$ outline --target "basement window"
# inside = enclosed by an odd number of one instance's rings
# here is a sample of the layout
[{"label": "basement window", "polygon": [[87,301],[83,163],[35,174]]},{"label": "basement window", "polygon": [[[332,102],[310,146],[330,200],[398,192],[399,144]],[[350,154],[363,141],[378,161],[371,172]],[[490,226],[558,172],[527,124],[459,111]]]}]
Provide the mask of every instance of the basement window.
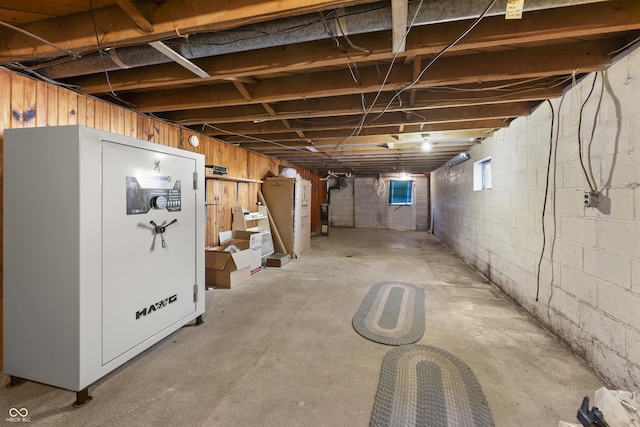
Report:
[{"label": "basement window", "polygon": [[491,156],[481,160],[474,163],[474,191],[478,191],[487,190],[492,188],[492,181],[491,160]]},{"label": "basement window", "polygon": [[412,193],[413,181],[409,180],[390,180],[389,199],[389,205],[412,205]]}]

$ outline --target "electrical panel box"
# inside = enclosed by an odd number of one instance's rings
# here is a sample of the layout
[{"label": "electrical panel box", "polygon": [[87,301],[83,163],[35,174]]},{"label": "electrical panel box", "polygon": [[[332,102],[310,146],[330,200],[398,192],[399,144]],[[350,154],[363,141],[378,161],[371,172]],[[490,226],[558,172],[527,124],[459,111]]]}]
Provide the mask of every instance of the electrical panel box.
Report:
[{"label": "electrical panel box", "polygon": [[204,312],[204,155],[190,152],[80,126],[12,129],[5,132],[4,153],[4,372],[10,375],[75,391],[81,390],[186,324],[199,318]]}]

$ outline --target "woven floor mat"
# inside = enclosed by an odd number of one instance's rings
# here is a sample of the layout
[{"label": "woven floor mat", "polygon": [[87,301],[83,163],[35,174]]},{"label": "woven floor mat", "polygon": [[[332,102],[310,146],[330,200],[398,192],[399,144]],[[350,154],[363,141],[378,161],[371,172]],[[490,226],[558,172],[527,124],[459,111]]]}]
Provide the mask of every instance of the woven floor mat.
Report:
[{"label": "woven floor mat", "polygon": [[466,364],[456,356],[435,347],[419,345],[404,345],[391,350],[384,356],[381,375],[369,426],[381,427],[386,426],[470,427],[493,427],[494,423],[488,404],[476,376]]},{"label": "woven floor mat", "polygon": [[375,342],[391,345],[401,345],[415,343],[424,335],[425,325],[424,290],[411,284],[396,282],[382,282],[373,286],[365,298],[361,306],[355,315],[352,322],[354,328],[360,335]]}]

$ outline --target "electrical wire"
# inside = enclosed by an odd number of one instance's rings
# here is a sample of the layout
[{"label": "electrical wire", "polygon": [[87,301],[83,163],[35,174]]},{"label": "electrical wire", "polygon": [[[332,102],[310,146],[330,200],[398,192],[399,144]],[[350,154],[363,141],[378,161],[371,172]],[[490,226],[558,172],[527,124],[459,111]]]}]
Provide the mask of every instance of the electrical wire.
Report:
[{"label": "electrical wire", "polygon": [[547,233],[545,229],[544,216],[547,209],[547,198],[549,195],[549,178],[551,170],[551,157],[553,153],[553,126],[556,115],[550,100],[546,100],[551,110],[551,132],[549,136],[549,159],[547,163],[547,177],[544,194],[544,200],[542,203],[542,249],[540,252],[540,258],[538,261],[538,271],[536,283],[536,301],[537,303],[540,295],[540,273],[544,256],[544,251],[547,244]]},{"label": "electrical wire", "polygon": [[[340,20],[337,16],[336,19],[336,23],[341,35],[353,49],[358,50],[367,54],[368,55],[374,52],[370,49],[364,48],[353,44],[352,42],[342,27]],[[323,16],[323,22],[325,22],[325,29],[326,27],[326,23]]]},{"label": "electrical wire", "polygon": [[259,39],[263,37],[294,33],[314,25],[320,22],[320,19],[303,24],[302,24],[289,27],[272,32],[251,29],[245,30],[239,29],[220,31],[216,33],[223,34],[231,34],[235,33],[242,34],[247,34],[251,33],[255,35],[240,37],[228,41],[216,43],[210,42],[204,42],[194,41],[184,37],[171,39],[164,42],[167,44],[175,44],[173,45],[188,44],[198,46],[226,46],[245,41]]},{"label": "electrical wire", "polygon": [[[380,88],[377,92],[369,108],[364,113],[358,126],[351,135],[356,136],[360,134],[365,125],[367,117],[375,105],[382,93],[397,59],[400,53],[399,49],[393,56]],[[411,21],[406,30],[402,40],[404,42],[414,25],[418,15],[425,1],[421,0]],[[388,102],[392,103],[395,98],[395,96]],[[338,145],[333,150],[337,149]]]},{"label": "electrical wire", "polygon": [[[594,79],[590,90],[584,102],[582,103],[579,114],[578,133],[578,151],[580,164],[586,180],[592,193],[597,193],[597,188],[595,180],[592,182],[591,178],[593,174],[590,164],[591,162],[589,149],[589,163],[590,173],[587,172],[587,168],[585,165],[583,153],[583,145],[581,133],[582,133],[582,126],[584,110],[594,91],[596,82],[599,74],[594,73]],[[591,144],[595,130],[598,115],[601,103],[602,96],[601,94],[596,112],[593,125],[591,139],[589,144]],[[604,80],[603,78],[602,88],[604,88]]]},{"label": "electrical wire", "polygon": [[381,113],[369,122],[369,124],[383,116],[393,103],[396,97],[400,96],[403,92],[416,85],[425,73],[441,56],[454,46],[474,29],[483,19],[497,0],[492,0],[480,15],[479,17],[475,19],[473,23],[454,40],[445,47],[431,59],[412,82],[400,89],[397,93],[388,103]]},{"label": "electrical wire", "polygon": [[[573,78],[570,75],[555,79],[552,84],[540,85],[532,85],[526,88],[510,90],[502,94],[491,96],[483,96],[483,101],[493,101],[515,95],[519,95],[542,89],[552,89],[557,87],[563,86]],[[449,102],[453,103],[460,102],[477,101],[477,98],[463,97],[457,97],[453,98],[437,98],[429,99],[429,103]],[[449,87],[442,87],[426,89],[425,91],[436,93],[457,93],[465,90],[463,89],[451,87],[452,91],[446,90],[440,91],[439,88],[449,89]],[[413,115],[426,120],[426,117],[419,114],[410,109],[402,109],[402,106],[393,109],[393,111],[399,111]],[[538,80],[537,78],[522,82],[510,84],[503,84],[495,87],[503,88],[520,86],[530,81]],[[293,118],[288,120],[307,124],[316,122],[313,118]],[[319,110],[297,110],[289,112],[297,114],[312,114],[322,112]],[[348,119],[331,122],[337,124],[346,124],[360,121],[359,117],[358,119]],[[365,95],[361,93],[359,97],[363,111],[366,109],[366,100]],[[469,91],[476,91],[493,90],[494,86],[483,89],[473,89]],[[195,118],[186,120],[183,122],[197,120],[205,121],[208,119],[203,117],[199,119]],[[265,119],[271,118],[265,115]],[[380,109],[384,104],[380,104]],[[283,114],[288,114],[284,110]],[[422,109],[421,107],[415,109]]]},{"label": "electrical wire", "polygon": [[354,81],[357,85],[361,85],[361,82],[359,78],[359,72],[357,66],[357,65],[354,61],[353,65],[349,62],[347,62],[347,66]]},{"label": "electrical wire", "polygon": [[[369,124],[377,120],[384,115],[397,98],[399,98],[404,91],[414,86],[424,74],[439,58],[473,30],[486,15],[497,0],[492,0],[475,21],[453,41],[444,48],[425,66],[414,80],[396,93],[377,116],[368,122]],[[375,105],[383,90],[388,80],[396,60],[399,52],[395,52],[383,81],[370,107],[365,111],[359,124],[349,136],[344,138],[336,144],[330,155],[333,155],[339,146],[343,144],[349,138],[359,135],[367,122],[366,119]],[[414,16],[404,35],[404,40],[408,36],[422,7],[424,0],[421,0]]]},{"label": "electrical wire", "polygon": [[[352,60],[346,48],[342,46],[339,40],[328,27],[324,14],[320,14],[325,31],[334,42],[336,46],[347,58],[347,66],[350,72],[352,77],[356,84],[361,85],[360,78],[356,62]],[[366,52],[369,55],[372,51],[364,48],[356,47],[351,42],[345,35],[345,38],[353,48]],[[336,20],[341,32],[344,33],[339,23],[338,17]]]},{"label": "electrical wire", "polygon": [[80,56],[79,54],[73,51],[63,48],[56,44],[23,29],[3,21],[0,21],[0,25],[4,26],[13,30],[19,32],[37,40],[67,54],[70,58],[79,58]]},{"label": "electrical wire", "polygon": [[[375,105],[381,95],[388,80],[396,60],[401,51],[394,52],[394,54],[385,76],[381,84],[380,88],[377,92],[369,108],[365,110],[359,123],[353,131],[350,136],[343,138],[334,148],[331,153],[331,157],[339,147],[349,138],[359,135],[364,127],[368,115]],[[413,18],[408,26],[403,38],[403,42],[406,39],[415,22],[425,0],[421,0],[417,8]],[[395,97],[395,95],[390,102],[391,103]],[[377,61],[376,62],[376,66],[378,66]]]},{"label": "electrical wire", "polygon": [[[540,278],[544,256],[544,252],[547,245],[547,234],[545,224],[545,217],[547,210],[547,203],[549,195],[549,183],[552,163],[554,168],[553,177],[553,236],[550,255],[551,265],[551,289],[547,306],[549,308],[553,294],[553,284],[554,280],[553,263],[553,254],[555,250],[556,233],[557,229],[556,218],[556,183],[557,173],[556,168],[557,164],[558,144],[558,137],[560,133],[560,112],[565,99],[563,94],[558,109],[558,114],[557,127],[555,126],[556,120],[556,113],[550,100],[546,100],[551,110],[551,125],[549,135],[549,156],[547,162],[547,167],[546,180],[544,194],[544,200],[542,204],[542,247],[538,261],[538,265],[536,277],[536,302],[538,302],[540,294]],[[553,140],[554,128],[556,137],[555,144]]]},{"label": "electrical wire", "polygon": [[557,123],[554,149],[553,166],[553,193],[552,202],[553,230],[550,254],[551,269],[550,290],[549,297],[547,303],[547,316],[550,316],[551,303],[554,292],[553,293],[554,288],[555,274],[553,267],[556,240],[557,238],[557,167],[557,157],[560,131],[561,127],[561,113],[565,98],[566,92],[561,98],[558,108],[557,117]]},{"label": "electrical wire", "polygon": [[385,184],[382,179],[381,174],[378,174],[378,175],[374,181],[373,186],[374,191],[377,197],[381,199],[385,198],[386,188]]},{"label": "electrical wire", "polygon": [[588,145],[587,151],[587,155],[589,174],[594,186],[594,190],[597,194],[598,190],[597,183],[593,172],[591,150],[600,110],[604,92],[605,81],[604,74],[601,70],[599,73],[601,78],[601,88],[594,118],[594,121],[590,138]]},{"label": "electrical wire", "polygon": [[[514,90],[506,91],[502,94],[491,96],[483,96],[483,101],[493,101],[515,95],[519,95],[542,89],[551,89],[562,86],[572,79],[570,75],[555,79],[552,84],[538,85],[532,85],[526,88]],[[458,97],[454,98],[437,98],[429,99],[429,103],[449,102],[453,103],[460,102],[477,101],[477,98],[463,97]],[[420,118],[426,120],[427,118],[410,109],[402,109],[402,106],[393,109],[393,111],[400,111]],[[309,124],[316,121],[312,118],[293,118],[288,120],[296,122]],[[520,86],[530,81],[538,80],[538,78],[512,84],[504,84],[497,86],[503,88]],[[348,119],[331,122],[337,124],[346,124],[360,121],[359,117],[358,119]],[[310,114],[321,112],[318,110],[295,110],[296,115],[303,113]],[[364,111],[366,108],[366,99],[364,94],[360,94],[361,107]],[[435,93],[440,93],[439,88],[443,88],[447,89],[449,87],[438,87],[424,90]],[[446,93],[465,91],[462,89],[451,87],[454,91],[444,90],[441,92]],[[493,90],[494,86],[489,88],[470,90],[473,91]],[[206,121],[205,117],[200,119],[190,119],[185,121],[201,120]],[[383,104],[380,104],[381,109]],[[270,118],[266,115],[265,118]]]},{"label": "electrical wire", "polygon": [[[321,22],[323,17],[320,17],[315,20],[302,24],[298,24],[271,32],[265,31],[261,31],[254,29],[242,29],[242,27],[228,30],[219,31],[219,33],[228,34],[239,33],[237,34],[248,33],[257,33],[259,34],[247,37],[240,37],[234,40],[222,43],[194,42],[190,40],[186,40],[174,39],[165,41],[165,43],[185,44],[186,43],[197,45],[212,46],[222,46],[244,41],[256,39],[266,36],[287,34],[296,32],[312,26]],[[357,16],[381,10],[388,9],[389,6],[381,2],[380,5],[374,8],[368,8],[365,10],[349,12],[342,15],[344,17],[350,17]],[[335,9],[320,15],[327,19],[337,19]],[[369,50],[364,48],[364,51],[372,52]],[[354,49],[360,49],[354,45]]]},{"label": "electrical wire", "polygon": [[[472,92],[499,91],[509,89],[531,83],[540,82],[540,84],[527,86],[530,88],[536,89],[537,88],[551,88],[559,86],[572,79],[571,75],[567,77],[563,76],[556,77],[551,80],[546,76],[540,77],[521,80],[515,82],[505,83],[493,86],[485,86],[481,88],[450,86],[438,86],[427,88],[419,89],[428,92],[432,92],[436,93],[441,92]],[[554,81],[558,82],[550,85]]]},{"label": "electrical wire", "polygon": [[90,8],[90,12],[94,29],[94,32],[100,58],[104,69],[104,73],[112,96],[116,99],[121,100],[116,93],[115,93],[111,84],[109,75],[106,64],[104,60],[104,54],[102,51],[98,33],[98,28],[95,16],[95,13],[93,4],[93,0],[89,0]]},{"label": "electrical wire", "polygon": [[[199,45],[222,46],[248,40],[257,39],[265,36],[291,33],[305,28],[318,23],[320,19],[305,24],[301,24],[286,28],[270,33],[265,31],[261,32],[254,30],[242,30],[241,28],[219,31],[225,33],[257,32],[262,34],[254,36],[241,38],[223,43],[212,43],[194,42],[191,40],[185,40],[185,36],[180,35],[181,38],[177,38],[163,41],[169,45],[174,44],[186,44]],[[26,66],[22,65],[21,67],[26,67],[34,69],[43,68],[60,64],[66,62],[93,52],[93,50],[87,50],[80,52],[74,52],[71,57],[71,51],[63,51],[68,52],[70,56],[62,58],[52,61],[35,65]],[[343,14],[344,17],[358,16],[363,14],[377,11],[387,9],[389,5],[381,4],[380,6],[361,11],[356,11]],[[120,41],[119,47],[137,46],[140,42],[132,41]],[[330,17],[335,14],[335,10],[327,13],[325,16]]]},{"label": "electrical wire", "polygon": [[550,172],[552,160],[553,148],[553,137],[554,131],[555,113],[553,105],[550,100],[546,100],[551,110],[551,121],[549,143],[549,148],[548,161],[546,173],[546,177],[545,192],[542,210],[542,237],[543,239],[542,248],[537,268],[537,280],[535,302],[539,301],[540,284],[541,274],[541,267],[544,255],[546,244],[545,215],[549,190]]},{"label": "electrical wire", "polygon": [[619,48],[608,54],[606,55],[609,56],[613,56],[619,53],[637,43],[640,42],[640,37],[638,37],[633,40],[625,45]]},{"label": "electrical wire", "polygon": [[48,83],[58,86],[63,87],[70,90],[74,90],[76,92],[81,93],[78,89],[81,87],[77,85],[68,84],[60,82],[57,81],[42,75],[33,70],[27,69],[24,70],[24,72],[32,75],[39,79],[40,79]]},{"label": "electrical wire", "polygon": [[304,148],[300,148],[283,144],[277,142],[264,139],[242,134],[237,133],[223,129],[207,123],[203,124],[203,131],[207,127],[223,133],[260,142],[268,143],[277,146],[285,148],[296,151],[304,152],[306,154],[310,154],[314,155],[317,154],[322,155],[326,154],[320,151],[316,152],[311,152]]}]

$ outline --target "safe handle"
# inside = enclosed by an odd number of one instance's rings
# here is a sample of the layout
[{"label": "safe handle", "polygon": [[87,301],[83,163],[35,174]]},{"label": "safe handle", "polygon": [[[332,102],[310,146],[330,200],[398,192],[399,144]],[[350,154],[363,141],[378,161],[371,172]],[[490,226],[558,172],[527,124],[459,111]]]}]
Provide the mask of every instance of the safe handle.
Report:
[{"label": "safe handle", "polygon": [[160,234],[162,247],[166,249],[166,245],[163,234],[170,225],[177,223],[177,219],[172,220],[172,221],[165,225],[157,225],[155,221],[151,220],[150,224],[154,226],[154,230],[153,228],[155,235]]}]

